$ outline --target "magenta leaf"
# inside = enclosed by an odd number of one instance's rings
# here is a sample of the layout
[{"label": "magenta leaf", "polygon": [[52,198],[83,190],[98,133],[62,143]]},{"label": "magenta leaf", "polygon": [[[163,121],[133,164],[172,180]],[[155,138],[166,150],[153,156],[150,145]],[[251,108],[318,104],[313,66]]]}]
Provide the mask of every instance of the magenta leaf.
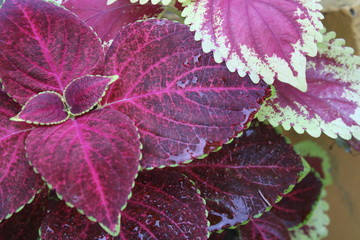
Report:
[{"label": "magenta leaf", "polygon": [[0,239],[7,240],[27,240],[38,239],[39,235],[38,231],[40,227],[42,221],[46,214],[48,198],[48,190],[45,186],[44,189],[38,194],[35,197],[31,203],[25,205],[23,209],[19,212],[13,215],[9,219],[5,220],[0,223]]},{"label": "magenta leaf", "polygon": [[360,141],[353,138],[349,140],[348,143],[351,147],[357,151],[360,151]]},{"label": "magenta leaf", "polygon": [[42,92],[30,98],[22,108],[21,112],[16,116],[10,119],[13,121],[24,121],[28,123],[47,125],[56,124],[63,122],[67,120],[69,116],[65,109],[64,103],[62,99],[61,95],[55,92]]},{"label": "magenta leaf", "polygon": [[33,128],[31,125],[24,123],[10,121],[9,119],[20,111],[20,104],[16,103],[2,91],[0,91],[0,175],[0,220],[7,218],[17,211],[34,197],[36,193],[43,185],[40,176],[36,174],[28,163],[25,153],[25,140],[29,133]]},{"label": "magenta leaf", "polygon": [[316,41],[321,41],[322,37],[318,31],[323,27],[320,20],[322,16],[320,12],[321,6],[316,0],[299,0],[295,1],[281,0],[264,1],[260,0],[239,0],[235,2],[218,0],[206,0],[188,1],[182,0],[187,6],[181,15],[186,16],[185,23],[191,25],[191,30],[196,31],[195,40],[202,40],[202,45],[205,52],[213,51],[215,59],[218,63],[224,61],[231,72],[237,70],[240,76],[250,75],[251,79],[256,83],[261,79],[270,84],[276,79],[294,86],[302,91],[306,91],[306,80],[305,75],[306,55],[315,56],[317,50]]},{"label": "magenta leaf", "polygon": [[293,228],[304,224],[306,220],[308,220],[318,202],[323,185],[320,179],[316,176],[315,172],[312,171],[299,183],[295,185],[294,189],[289,193],[285,195],[281,201],[273,206],[271,212],[280,219],[287,228]]},{"label": "magenta leaf", "polygon": [[206,209],[203,201],[192,182],[182,175],[175,172],[169,172],[165,170],[154,170],[150,171],[144,171],[140,173],[133,190],[133,197],[129,199],[127,207],[122,213],[121,233],[120,234],[122,240],[143,239],[165,239],[180,240],[207,239],[208,237],[206,214]]},{"label": "magenta leaf", "polygon": [[7,93],[14,97],[20,104],[24,104],[32,95],[45,91],[54,91],[61,94],[67,84],[75,78],[88,74],[97,74],[98,70],[103,65],[104,51],[98,38],[90,28],[81,21],[73,14],[61,7],[39,0],[7,0],[0,10],[0,77]]},{"label": "magenta leaf", "polygon": [[103,76],[93,76],[87,75],[74,80],[65,88],[64,93],[64,97],[67,104],[69,108],[70,113],[76,116],[81,115],[90,110],[99,102],[105,94],[110,84],[117,80],[118,76],[107,77]]},{"label": "magenta leaf", "polygon": [[127,0],[118,0],[111,5],[107,5],[107,0],[65,0],[62,5],[77,15],[82,20],[86,22],[90,26],[91,26],[103,41],[108,41],[114,38],[120,29],[126,25],[142,19],[146,17],[147,18],[155,17],[165,10],[161,5],[156,5],[148,4],[144,5],[136,4],[132,4]]},{"label": "magenta leaf", "polygon": [[243,135],[239,138],[234,140],[231,144],[226,145],[219,151],[211,154],[206,158],[202,160],[197,160],[191,163],[177,167],[175,170],[184,174],[194,181],[201,192],[202,197],[206,200],[209,213],[209,219],[211,223],[209,231],[219,230],[226,227],[234,226],[239,223],[243,223],[256,215],[260,214],[275,203],[278,197],[288,190],[306,173],[300,157],[294,151],[291,145],[287,144],[284,138],[280,135],[270,126],[260,124],[245,131]]},{"label": "magenta leaf", "polygon": [[41,229],[40,231],[42,240],[65,239],[93,240],[114,240],[119,238],[114,238],[107,234],[98,224],[91,221],[84,215],[80,214],[75,208],[71,208],[66,205],[64,201],[61,201],[48,213],[41,225]]},{"label": "magenta leaf", "polygon": [[245,240],[291,240],[290,235],[288,230],[286,226],[275,216],[270,212],[266,212],[259,218],[255,218],[250,221],[245,225],[239,227],[240,239]]},{"label": "magenta leaf", "polygon": [[100,223],[104,229],[112,235],[117,235],[120,230],[120,211],[126,202],[139,167],[140,151],[140,144],[137,131],[131,120],[121,113],[111,109],[104,109],[95,111],[75,119],[71,119],[62,124],[49,127],[38,127],[29,134],[27,141],[27,151],[29,159],[33,165],[50,185],[62,196],[65,201],[79,209],[87,216]]},{"label": "magenta leaf", "polygon": [[288,131],[292,126],[298,134],[306,132],[314,137],[319,137],[322,132],[332,138],[340,137],[349,140],[352,136],[360,140],[360,86],[359,81],[360,57],[352,55],[353,51],[351,48],[345,47],[343,39],[335,39],[335,34],[330,32],[324,35],[324,42],[318,44],[319,52],[316,57],[308,58],[306,77],[309,85],[308,91],[304,93],[279,82],[275,83],[276,93],[267,100],[257,115],[260,121],[267,119],[274,127],[280,124]]},{"label": "magenta leaf", "polygon": [[198,158],[233,138],[244,129],[257,111],[265,96],[269,94],[269,90],[264,83],[254,85],[248,77],[240,78],[235,74],[229,72],[224,64],[217,64],[210,55],[202,52],[200,43],[193,40],[193,35],[187,26],[166,20],[158,20],[154,19],[127,25],[119,34],[108,51],[106,64],[105,75],[119,75],[120,79],[111,86],[102,103],[106,107],[114,108],[129,116],[135,123],[140,133],[144,147],[143,151],[144,157],[141,163],[142,167],[158,167],[164,165],[172,165]]}]

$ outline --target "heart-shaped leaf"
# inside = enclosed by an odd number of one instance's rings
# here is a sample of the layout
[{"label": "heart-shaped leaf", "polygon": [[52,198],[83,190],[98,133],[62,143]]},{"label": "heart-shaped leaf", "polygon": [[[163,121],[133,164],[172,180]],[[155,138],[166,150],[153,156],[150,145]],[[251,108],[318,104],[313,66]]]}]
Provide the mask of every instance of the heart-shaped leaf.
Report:
[{"label": "heart-shaped leaf", "polygon": [[320,20],[322,16],[319,10],[322,6],[315,0],[299,0],[295,1],[279,0],[266,1],[260,0],[239,0],[235,2],[215,0],[186,1],[187,6],[181,15],[186,16],[185,23],[191,25],[191,30],[196,32],[195,39],[203,42],[202,46],[205,52],[214,51],[215,60],[220,63],[224,61],[231,72],[237,70],[240,76],[250,75],[251,79],[256,83],[261,79],[272,85],[275,78],[283,82],[290,84],[305,92],[307,87],[305,75],[306,55],[316,56],[316,42],[322,39],[318,31],[322,26]]},{"label": "heart-shaped leaf", "polygon": [[34,197],[36,193],[43,185],[40,176],[36,174],[28,163],[25,153],[25,140],[28,134],[33,128],[30,124],[15,122],[8,120],[13,116],[19,112],[21,108],[20,105],[7,96],[4,92],[0,91],[0,175],[0,220],[9,217],[14,213],[19,210],[29,201]]},{"label": "heart-shaped leaf", "polygon": [[319,52],[317,56],[312,58],[308,58],[307,71],[307,79],[309,86],[308,92],[303,93],[282,83],[275,83],[276,93],[268,99],[259,112],[257,116],[260,121],[267,119],[274,126],[281,124],[288,131],[292,126],[296,132],[301,133],[305,131],[312,136],[319,137],[322,131],[331,138],[339,137],[349,140],[353,134],[355,138],[360,139],[360,75],[359,71],[360,67],[360,57],[352,55],[353,51],[351,48],[344,47],[344,41],[340,39],[335,39],[335,33],[329,33],[324,36],[324,42],[318,44],[319,48]]},{"label": "heart-shaped leaf", "polygon": [[135,123],[140,133],[144,147],[143,151],[144,157],[141,163],[142,167],[158,167],[164,165],[173,165],[203,156],[235,136],[247,126],[260,106],[264,97],[270,92],[264,83],[254,85],[247,77],[241,78],[235,74],[229,72],[224,64],[217,64],[210,55],[202,52],[200,43],[193,40],[193,35],[187,26],[166,20],[158,20],[154,19],[127,25],[119,34],[108,51],[106,64],[105,75],[119,75],[120,79],[111,86],[102,103],[106,107],[114,108],[129,116]]},{"label": "heart-shaped leaf", "polygon": [[9,219],[5,220],[0,223],[0,239],[5,240],[27,240],[38,239],[39,235],[38,231],[40,227],[42,221],[46,214],[48,198],[48,190],[45,186],[44,189],[38,194],[35,197],[31,203],[25,205],[23,209],[19,212],[13,215]]},{"label": "heart-shaped leaf", "polygon": [[86,22],[90,26],[91,26],[103,41],[108,41],[114,38],[120,29],[126,25],[142,19],[146,17],[147,18],[155,17],[165,10],[161,5],[145,4],[147,5],[132,4],[127,0],[119,0],[109,5],[106,0],[66,0],[62,5],[77,15],[82,20]]},{"label": "heart-shaped leaf", "polygon": [[104,55],[104,51],[98,38],[90,28],[81,21],[73,14],[61,7],[39,0],[7,0],[0,10],[0,77],[7,93],[14,97],[19,103],[24,104],[32,95],[45,91],[54,91],[61,94],[64,89],[69,82],[78,77],[88,74],[96,74],[103,63]]},{"label": "heart-shaped leaf", "polygon": [[288,230],[286,226],[282,223],[280,219],[275,216],[270,212],[266,212],[259,218],[252,219],[250,222],[245,225],[239,227],[240,240],[291,240],[290,235]]},{"label": "heart-shaped leaf", "polygon": [[169,239],[180,240],[207,239],[208,237],[205,203],[198,193],[193,183],[181,174],[164,170],[153,170],[141,172],[136,180],[132,198],[128,202],[127,208],[122,213],[122,226],[120,235],[122,240],[129,239]]},{"label": "heart-shaped leaf", "polygon": [[13,121],[26,121],[27,123],[42,124],[50,125],[53,124],[58,124],[67,120],[69,116],[65,109],[64,103],[62,99],[61,95],[55,92],[42,92],[30,98],[22,108],[21,112],[16,116],[10,119]]},{"label": "heart-shaped leaf", "polygon": [[49,127],[39,127],[32,131],[27,140],[27,151],[29,159],[44,178],[68,203],[83,211],[85,215],[100,223],[104,229],[112,235],[117,235],[120,230],[120,211],[125,204],[130,193],[139,166],[140,148],[139,136],[133,123],[128,117],[112,109],[105,109],[92,112],[76,119],[72,119],[62,124]]},{"label": "heart-shaped leaf", "polygon": [[69,108],[70,113],[76,116],[81,115],[90,110],[99,102],[105,94],[110,84],[117,80],[118,76],[107,77],[103,76],[95,76],[87,75],[74,80],[65,88],[64,93],[64,97],[67,104]]},{"label": "heart-shaped leaf", "polygon": [[230,144],[226,145],[219,151],[211,154],[206,158],[202,160],[197,160],[191,163],[177,167],[174,171],[178,171],[184,174],[194,181],[201,192],[202,197],[206,200],[209,213],[209,219],[212,225],[209,228],[210,231],[218,230],[244,222],[257,215],[263,212],[277,201],[278,196],[289,190],[306,172],[302,164],[301,158],[296,154],[291,145],[287,144],[284,138],[280,135],[270,126],[260,124],[259,126],[254,126],[244,132],[240,138],[236,139]]}]

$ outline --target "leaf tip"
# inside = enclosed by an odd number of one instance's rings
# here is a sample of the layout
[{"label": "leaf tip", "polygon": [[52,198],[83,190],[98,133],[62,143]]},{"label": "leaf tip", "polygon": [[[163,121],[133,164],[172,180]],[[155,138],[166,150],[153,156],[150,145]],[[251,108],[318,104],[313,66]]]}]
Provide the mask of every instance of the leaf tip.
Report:
[{"label": "leaf tip", "polygon": [[19,115],[17,115],[15,116],[10,118],[9,120],[12,121],[21,122],[25,122],[25,120],[20,118]]}]

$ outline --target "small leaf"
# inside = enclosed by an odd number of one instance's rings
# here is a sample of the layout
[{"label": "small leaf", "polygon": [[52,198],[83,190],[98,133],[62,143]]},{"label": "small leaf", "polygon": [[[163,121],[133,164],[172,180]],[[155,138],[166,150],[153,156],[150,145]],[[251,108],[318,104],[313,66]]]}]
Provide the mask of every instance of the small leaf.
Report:
[{"label": "small leaf", "polygon": [[74,80],[65,88],[64,93],[64,97],[66,102],[69,107],[69,112],[76,116],[84,114],[86,112],[92,109],[102,98],[105,95],[106,91],[111,83],[118,79],[118,76],[104,77],[106,76],[84,76]]},{"label": "small leaf", "polygon": [[163,170],[154,170],[150,171],[144,171],[140,173],[133,190],[133,197],[129,199],[127,207],[122,213],[122,226],[120,235],[122,240],[129,239],[163,239],[180,240],[207,239],[207,225],[205,204],[191,181],[182,175],[175,172],[170,172]]},{"label": "small leaf", "polygon": [[348,142],[348,143],[351,147],[357,151],[360,151],[360,140],[357,140],[353,138],[354,139],[350,139]]},{"label": "small leaf", "polygon": [[78,77],[88,74],[96,74],[103,65],[104,55],[104,51],[98,38],[90,28],[81,21],[73,14],[61,7],[39,0],[7,0],[0,10],[0,77],[6,92],[23,105],[32,95],[45,91],[54,91],[61,94],[67,84],[72,80]]},{"label": "small leaf", "polygon": [[193,35],[187,26],[166,20],[157,20],[153,19],[128,25],[122,30],[114,41],[107,54],[106,68],[104,74],[109,75],[119,75],[120,79],[113,84],[104,98],[102,105],[118,110],[129,116],[135,123],[141,136],[144,147],[143,151],[144,157],[141,163],[142,167],[148,168],[166,165],[173,165],[203,156],[229,140],[243,131],[254,116],[263,100],[270,92],[265,84],[254,85],[248,77],[241,78],[235,74],[229,72],[224,64],[216,64],[210,54],[203,54],[200,43],[193,40]]},{"label": "small leaf", "polygon": [[26,121],[27,123],[42,124],[50,125],[53,124],[58,124],[67,120],[69,116],[65,109],[64,103],[62,99],[61,95],[55,92],[42,92],[30,98],[22,108],[21,112],[16,116],[9,120],[16,121]]},{"label": "small leaf", "polygon": [[276,93],[268,99],[259,112],[257,116],[260,121],[268,120],[274,126],[281,124],[287,131],[292,127],[300,134],[306,132],[314,137],[319,137],[322,131],[331,138],[341,137],[348,140],[353,136],[360,140],[360,75],[359,71],[360,67],[360,57],[352,55],[353,51],[351,48],[344,47],[344,41],[340,39],[335,39],[335,33],[328,33],[324,35],[324,42],[318,44],[319,48],[319,52],[316,57],[308,58],[307,70],[306,74],[309,87],[307,92],[303,93],[282,83],[275,83]]},{"label": "small leaf", "polygon": [[27,140],[27,154],[34,167],[38,170],[47,182],[62,196],[65,201],[81,210],[88,216],[100,223],[104,229],[112,235],[117,235],[120,230],[120,211],[125,204],[131,191],[132,186],[139,167],[140,151],[140,144],[137,131],[131,120],[121,113],[111,109],[104,109],[95,111],[75,119],[70,120],[62,124],[49,127],[39,127],[33,130]]},{"label": "small leaf", "polygon": [[209,231],[219,230],[226,227],[234,226],[239,223],[243,223],[257,215],[262,213],[276,202],[278,196],[281,195],[295,184],[304,171],[300,157],[294,151],[291,145],[287,144],[284,138],[279,135],[272,127],[261,124],[246,130],[240,138],[234,140],[231,144],[225,145],[220,151],[210,154],[207,158],[177,167],[174,171],[178,171],[184,174],[194,181],[201,192],[202,197],[206,200],[209,213],[209,219],[211,223]]},{"label": "small leaf", "polygon": [[296,184],[293,190],[289,193],[285,195],[281,201],[273,206],[271,212],[280,219],[287,228],[295,228],[299,226],[304,224],[309,219],[318,203],[323,185],[319,177],[316,176],[315,172],[310,172],[300,183]]},{"label": "small leaf", "polygon": [[13,116],[20,111],[20,104],[16,103],[9,97],[5,93],[0,90],[0,174],[0,220],[10,217],[14,213],[18,211],[35,196],[38,190],[40,190],[43,184],[39,175],[35,174],[32,167],[28,163],[25,153],[25,140],[33,127],[29,124],[10,121],[9,118]]},{"label": "small leaf", "polygon": [[41,223],[47,212],[46,213],[48,198],[48,190],[45,186],[44,189],[38,194],[35,197],[31,203],[25,205],[23,209],[19,212],[13,215],[9,219],[5,220],[0,223],[0,233],[1,239],[12,240],[27,240],[38,239],[39,235],[38,231],[40,227]]},{"label": "small leaf", "polygon": [[295,1],[279,0],[266,1],[258,0],[239,0],[235,2],[218,0],[186,1],[187,6],[182,14],[186,18],[185,23],[191,25],[191,30],[196,32],[195,39],[202,40],[202,46],[205,52],[213,51],[217,63],[224,61],[231,72],[237,70],[240,76],[250,75],[251,79],[256,83],[261,79],[271,85],[276,79],[294,86],[302,91],[306,91],[307,87],[305,75],[306,55],[316,56],[316,41],[321,41],[321,36],[318,32],[322,27],[321,20],[322,16],[320,12],[321,6],[316,0],[299,0]]},{"label": "small leaf", "polygon": [[243,226],[239,226],[240,239],[245,240],[291,240],[290,235],[288,230],[284,224],[275,216],[270,212],[266,212],[259,218],[252,219],[250,222]]},{"label": "small leaf", "polygon": [[128,0],[118,0],[111,4],[107,4],[107,0],[67,0],[62,5],[77,15],[82,20],[86,22],[90,26],[91,26],[103,41],[108,41],[114,39],[114,38],[120,29],[128,24],[144,18],[148,18],[155,17],[165,10],[161,5],[145,4],[147,5],[134,4],[130,4]]}]

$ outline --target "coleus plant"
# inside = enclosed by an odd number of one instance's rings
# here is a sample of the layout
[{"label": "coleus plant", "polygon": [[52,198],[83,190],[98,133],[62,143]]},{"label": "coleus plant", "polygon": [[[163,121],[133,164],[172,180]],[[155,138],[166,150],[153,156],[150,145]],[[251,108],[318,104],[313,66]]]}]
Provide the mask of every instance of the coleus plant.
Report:
[{"label": "coleus plant", "polygon": [[[320,199],[326,171],[313,158],[305,157],[315,170],[310,171],[307,161],[295,152],[290,143],[272,127],[282,124],[286,130],[292,127],[300,133],[306,132],[315,137],[323,132],[331,137],[360,138],[359,58],[331,33],[325,33],[320,22],[320,5],[314,1],[241,1],[235,3],[205,0],[183,2],[181,9],[185,24],[159,18],[168,7],[146,3],[134,4],[124,0],[112,1],[78,0],[58,1],[59,5],[39,0],[6,0],[0,11],[0,77],[2,81],[1,101],[0,174],[0,235],[7,239],[90,239],[222,239],[227,235],[214,233],[236,227],[243,239],[292,239],[315,236],[323,223],[310,217],[312,213],[326,210]],[[267,120],[271,125],[260,123],[255,118],[261,121]]]}]

